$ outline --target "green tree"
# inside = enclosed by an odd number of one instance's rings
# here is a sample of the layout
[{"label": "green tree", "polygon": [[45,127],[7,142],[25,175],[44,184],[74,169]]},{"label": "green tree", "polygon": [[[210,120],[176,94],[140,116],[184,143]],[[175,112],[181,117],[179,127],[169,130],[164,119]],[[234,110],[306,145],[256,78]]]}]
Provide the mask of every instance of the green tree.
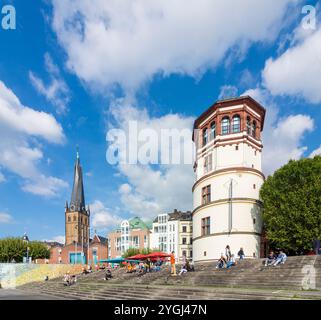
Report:
[{"label": "green tree", "polygon": [[33,259],[44,258],[50,258],[50,251],[44,243],[36,241],[32,241],[28,243],[24,242],[21,238],[17,238],[7,237],[9,238],[0,239],[0,262],[11,262],[13,259],[16,262],[22,262],[25,255],[26,257],[27,248],[28,246],[28,253]]},{"label": "green tree", "polygon": [[260,195],[264,204],[263,215],[267,237],[271,246],[281,248],[293,254],[311,249],[313,239],[320,239],[321,233],[321,157],[316,155],[313,159],[309,158],[296,161],[291,160],[289,163],[279,169],[265,181],[260,191]]}]

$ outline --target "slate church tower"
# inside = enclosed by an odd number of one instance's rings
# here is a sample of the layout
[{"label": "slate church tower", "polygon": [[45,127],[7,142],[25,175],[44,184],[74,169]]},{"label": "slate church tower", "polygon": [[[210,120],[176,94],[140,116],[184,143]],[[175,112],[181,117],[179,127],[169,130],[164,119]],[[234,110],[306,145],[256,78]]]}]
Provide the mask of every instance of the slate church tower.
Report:
[{"label": "slate church tower", "polygon": [[89,231],[90,215],[90,211],[89,206],[86,210],[85,201],[82,168],[80,164],[79,152],[77,150],[77,156],[75,165],[74,170],[74,178],[72,194],[70,204],[66,201],[65,214],[65,245],[73,244],[76,243],[83,246],[87,244],[90,236]]}]

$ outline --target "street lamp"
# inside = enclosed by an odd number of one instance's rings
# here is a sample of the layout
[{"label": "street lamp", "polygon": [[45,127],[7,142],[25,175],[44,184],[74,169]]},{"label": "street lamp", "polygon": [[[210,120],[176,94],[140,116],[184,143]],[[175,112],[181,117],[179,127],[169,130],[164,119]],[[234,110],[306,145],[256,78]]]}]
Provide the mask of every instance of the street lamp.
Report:
[{"label": "street lamp", "polygon": [[27,232],[25,232],[22,238],[23,242],[26,243],[27,246],[26,251],[26,262],[29,263],[29,246],[28,248],[29,239],[26,233]]}]

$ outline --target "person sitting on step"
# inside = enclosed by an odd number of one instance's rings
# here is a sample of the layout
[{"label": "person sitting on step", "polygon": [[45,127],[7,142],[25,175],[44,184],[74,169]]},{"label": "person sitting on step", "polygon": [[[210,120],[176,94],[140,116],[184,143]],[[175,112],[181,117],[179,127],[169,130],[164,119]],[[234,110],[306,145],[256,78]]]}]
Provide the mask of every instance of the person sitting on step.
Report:
[{"label": "person sitting on step", "polygon": [[238,252],[239,259],[240,261],[244,259],[245,257],[244,251],[242,247],[241,247],[239,251]]},{"label": "person sitting on step", "polygon": [[108,268],[105,273],[104,281],[105,280],[106,281],[112,278],[112,274],[110,270]]},{"label": "person sitting on step", "polygon": [[187,268],[186,264],[183,264],[181,270],[179,274],[180,276],[184,273],[187,273]]},{"label": "person sitting on step", "polygon": [[280,250],[279,254],[276,260],[273,265],[273,266],[277,266],[279,264],[284,264],[287,258],[286,254],[281,250]]},{"label": "person sitting on step", "polygon": [[223,254],[222,253],[220,259],[219,259],[217,264],[216,267],[217,269],[224,268],[224,267],[227,263],[227,262]]},{"label": "person sitting on step", "polygon": [[231,266],[235,266],[236,265],[236,261],[234,255],[235,254],[232,254],[230,259],[227,263],[227,264],[226,268],[230,268]]},{"label": "person sitting on step", "polygon": [[265,261],[265,266],[269,266],[274,264],[276,260],[276,257],[273,251],[270,251],[269,255],[268,255],[266,260]]}]

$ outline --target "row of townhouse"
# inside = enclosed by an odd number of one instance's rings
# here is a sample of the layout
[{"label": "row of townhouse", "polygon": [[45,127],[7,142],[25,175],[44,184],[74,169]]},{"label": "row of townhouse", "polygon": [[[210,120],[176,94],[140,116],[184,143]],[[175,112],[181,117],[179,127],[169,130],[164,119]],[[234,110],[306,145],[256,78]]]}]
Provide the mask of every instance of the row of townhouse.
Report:
[{"label": "row of townhouse", "polygon": [[159,215],[156,217],[152,223],[147,223],[137,217],[127,220],[122,221],[117,229],[108,234],[109,251],[109,258],[116,258],[122,256],[129,248],[158,250],[166,253],[170,253],[174,251],[175,257],[177,261],[181,260],[184,254],[189,260],[193,260],[192,243],[192,216],[191,212],[183,212],[175,209],[173,212]]}]

